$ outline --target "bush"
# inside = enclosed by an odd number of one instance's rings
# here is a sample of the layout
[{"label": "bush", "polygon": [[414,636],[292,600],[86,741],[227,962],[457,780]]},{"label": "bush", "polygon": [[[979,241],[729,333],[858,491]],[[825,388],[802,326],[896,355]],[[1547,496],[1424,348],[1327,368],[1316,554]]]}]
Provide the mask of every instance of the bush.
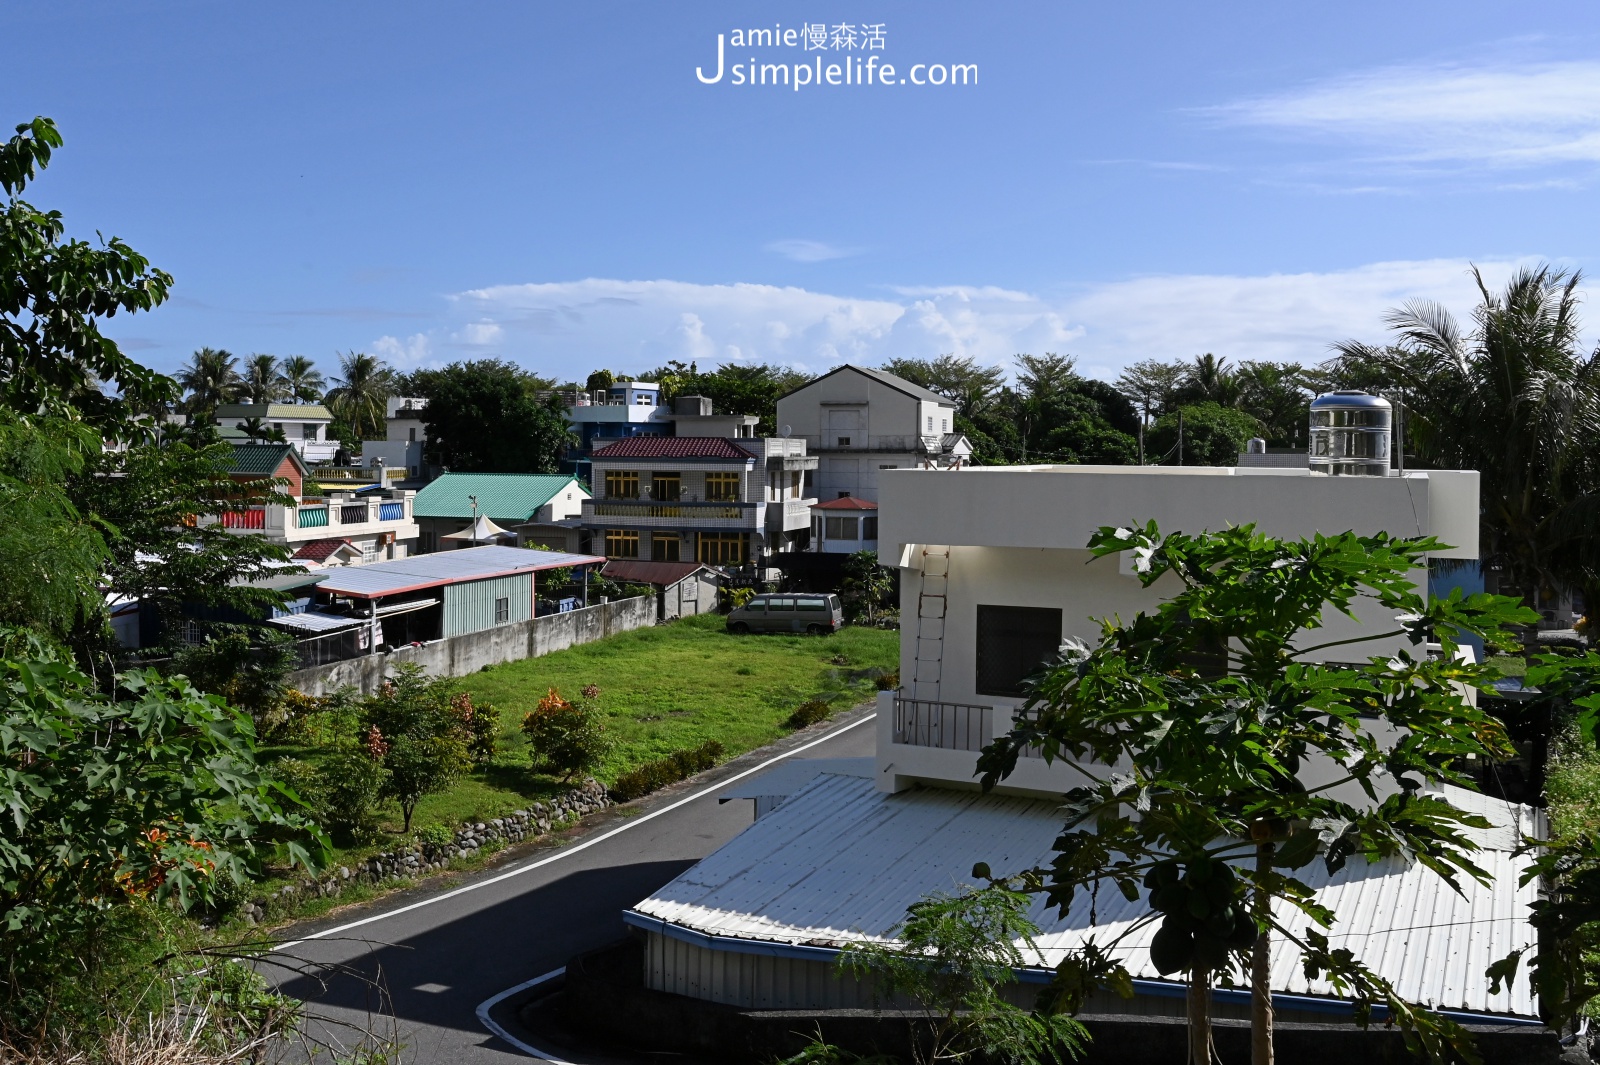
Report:
[{"label": "bush", "polygon": [[451,843],[454,837],[450,829],[444,825],[434,824],[423,827],[415,833],[415,837],[419,843],[436,847],[442,847]]},{"label": "bush", "polygon": [[650,762],[620,776],[610,790],[611,798],[617,802],[628,802],[716,766],[725,752],[720,742],[712,740],[694,748],[678,751],[664,758]]},{"label": "bush", "polygon": [[729,610],[741,608],[749,603],[756,593],[754,588],[745,587],[741,588],[724,589],[725,602]]},{"label": "bush", "polygon": [[521,729],[530,741],[535,767],[560,776],[569,781],[575,774],[591,770],[601,762],[614,744],[588,700],[572,702],[563,698],[555,688],[550,688],[546,697],[522,720]]},{"label": "bush", "polygon": [[898,671],[883,674],[876,679],[875,682],[877,690],[882,691],[890,691],[898,689],[900,685],[900,679]]},{"label": "bush", "polygon": [[806,727],[826,719],[831,714],[831,707],[826,701],[819,699],[811,699],[799,705],[786,721],[787,727],[798,729]]},{"label": "bush", "polygon": [[491,704],[475,706],[469,693],[461,690],[452,696],[449,703],[451,711],[460,721],[465,732],[468,751],[473,762],[479,765],[485,765],[491,762],[498,750],[499,736],[499,716]]},{"label": "bush", "polygon": [[318,771],[321,808],[319,812],[320,823],[344,842],[366,842],[378,835],[376,813],[389,781],[389,774],[382,763],[382,755],[375,757],[369,748],[347,746],[330,756]]}]

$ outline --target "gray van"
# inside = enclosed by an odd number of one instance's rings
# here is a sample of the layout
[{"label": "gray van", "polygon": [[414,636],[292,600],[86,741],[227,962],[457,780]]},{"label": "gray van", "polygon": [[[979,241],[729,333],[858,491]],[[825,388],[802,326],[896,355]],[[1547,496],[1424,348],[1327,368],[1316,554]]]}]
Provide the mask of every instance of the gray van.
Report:
[{"label": "gray van", "polygon": [[742,634],[752,632],[805,632],[817,635],[835,632],[843,625],[842,608],[838,596],[830,594],[791,593],[754,596],[746,605],[730,612],[726,623],[729,633]]}]

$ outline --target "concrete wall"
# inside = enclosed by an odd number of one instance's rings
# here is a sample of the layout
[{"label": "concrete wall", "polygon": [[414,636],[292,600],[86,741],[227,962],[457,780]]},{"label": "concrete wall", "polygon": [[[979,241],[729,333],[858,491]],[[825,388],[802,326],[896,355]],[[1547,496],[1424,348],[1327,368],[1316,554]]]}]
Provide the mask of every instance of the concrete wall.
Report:
[{"label": "concrete wall", "polygon": [[296,672],[288,676],[289,685],[309,695],[321,695],[348,686],[370,695],[401,663],[416,662],[434,677],[461,677],[490,666],[542,655],[656,623],[656,596],[618,600],[562,614],[554,614],[415,646],[401,647],[388,654],[376,654]]}]

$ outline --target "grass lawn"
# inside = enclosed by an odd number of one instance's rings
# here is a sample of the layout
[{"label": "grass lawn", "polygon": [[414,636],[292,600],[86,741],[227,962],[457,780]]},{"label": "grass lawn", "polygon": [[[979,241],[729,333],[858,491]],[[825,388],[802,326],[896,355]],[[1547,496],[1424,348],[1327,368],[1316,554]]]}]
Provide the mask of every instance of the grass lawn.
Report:
[{"label": "grass lawn", "polygon": [[[527,742],[518,725],[552,686],[574,699],[586,684],[600,687],[597,703],[618,745],[595,775],[605,783],[644,762],[716,739],[730,757],[770,742],[789,732],[783,723],[802,701],[821,697],[841,710],[872,696],[875,676],[898,668],[898,632],[850,627],[830,636],[782,635],[729,636],[720,615],[704,615],[627,633],[541,657],[493,667],[458,681],[478,705],[491,704],[503,725],[500,750],[490,765],[469,774],[446,792],[423,798],[415,813],[412,829],[497,817],[560,791],[562,783],[531,769]],[[402,827],[398,808],[389,808],[381,816],[390,839],[342,853],[346,859],[385,848]],[[303,746],[266,749],[266,757],[289,755],[316,761],[320,751]]]}]

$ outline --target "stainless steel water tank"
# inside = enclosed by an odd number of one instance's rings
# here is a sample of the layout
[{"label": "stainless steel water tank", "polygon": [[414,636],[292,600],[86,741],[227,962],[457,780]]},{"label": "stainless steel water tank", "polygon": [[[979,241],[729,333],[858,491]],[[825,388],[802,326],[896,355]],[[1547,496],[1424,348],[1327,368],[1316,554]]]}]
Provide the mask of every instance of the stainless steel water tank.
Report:
[{"label": "stainless steel water tank", "polygon": [[1390,471],[1390,453],[1392,410],[1389,401],[1359,390],[1349,390],[1322,394],[1312,401],[1310,411],[1309,464],[1311,471],[1337,475],[1387,476]]}]

